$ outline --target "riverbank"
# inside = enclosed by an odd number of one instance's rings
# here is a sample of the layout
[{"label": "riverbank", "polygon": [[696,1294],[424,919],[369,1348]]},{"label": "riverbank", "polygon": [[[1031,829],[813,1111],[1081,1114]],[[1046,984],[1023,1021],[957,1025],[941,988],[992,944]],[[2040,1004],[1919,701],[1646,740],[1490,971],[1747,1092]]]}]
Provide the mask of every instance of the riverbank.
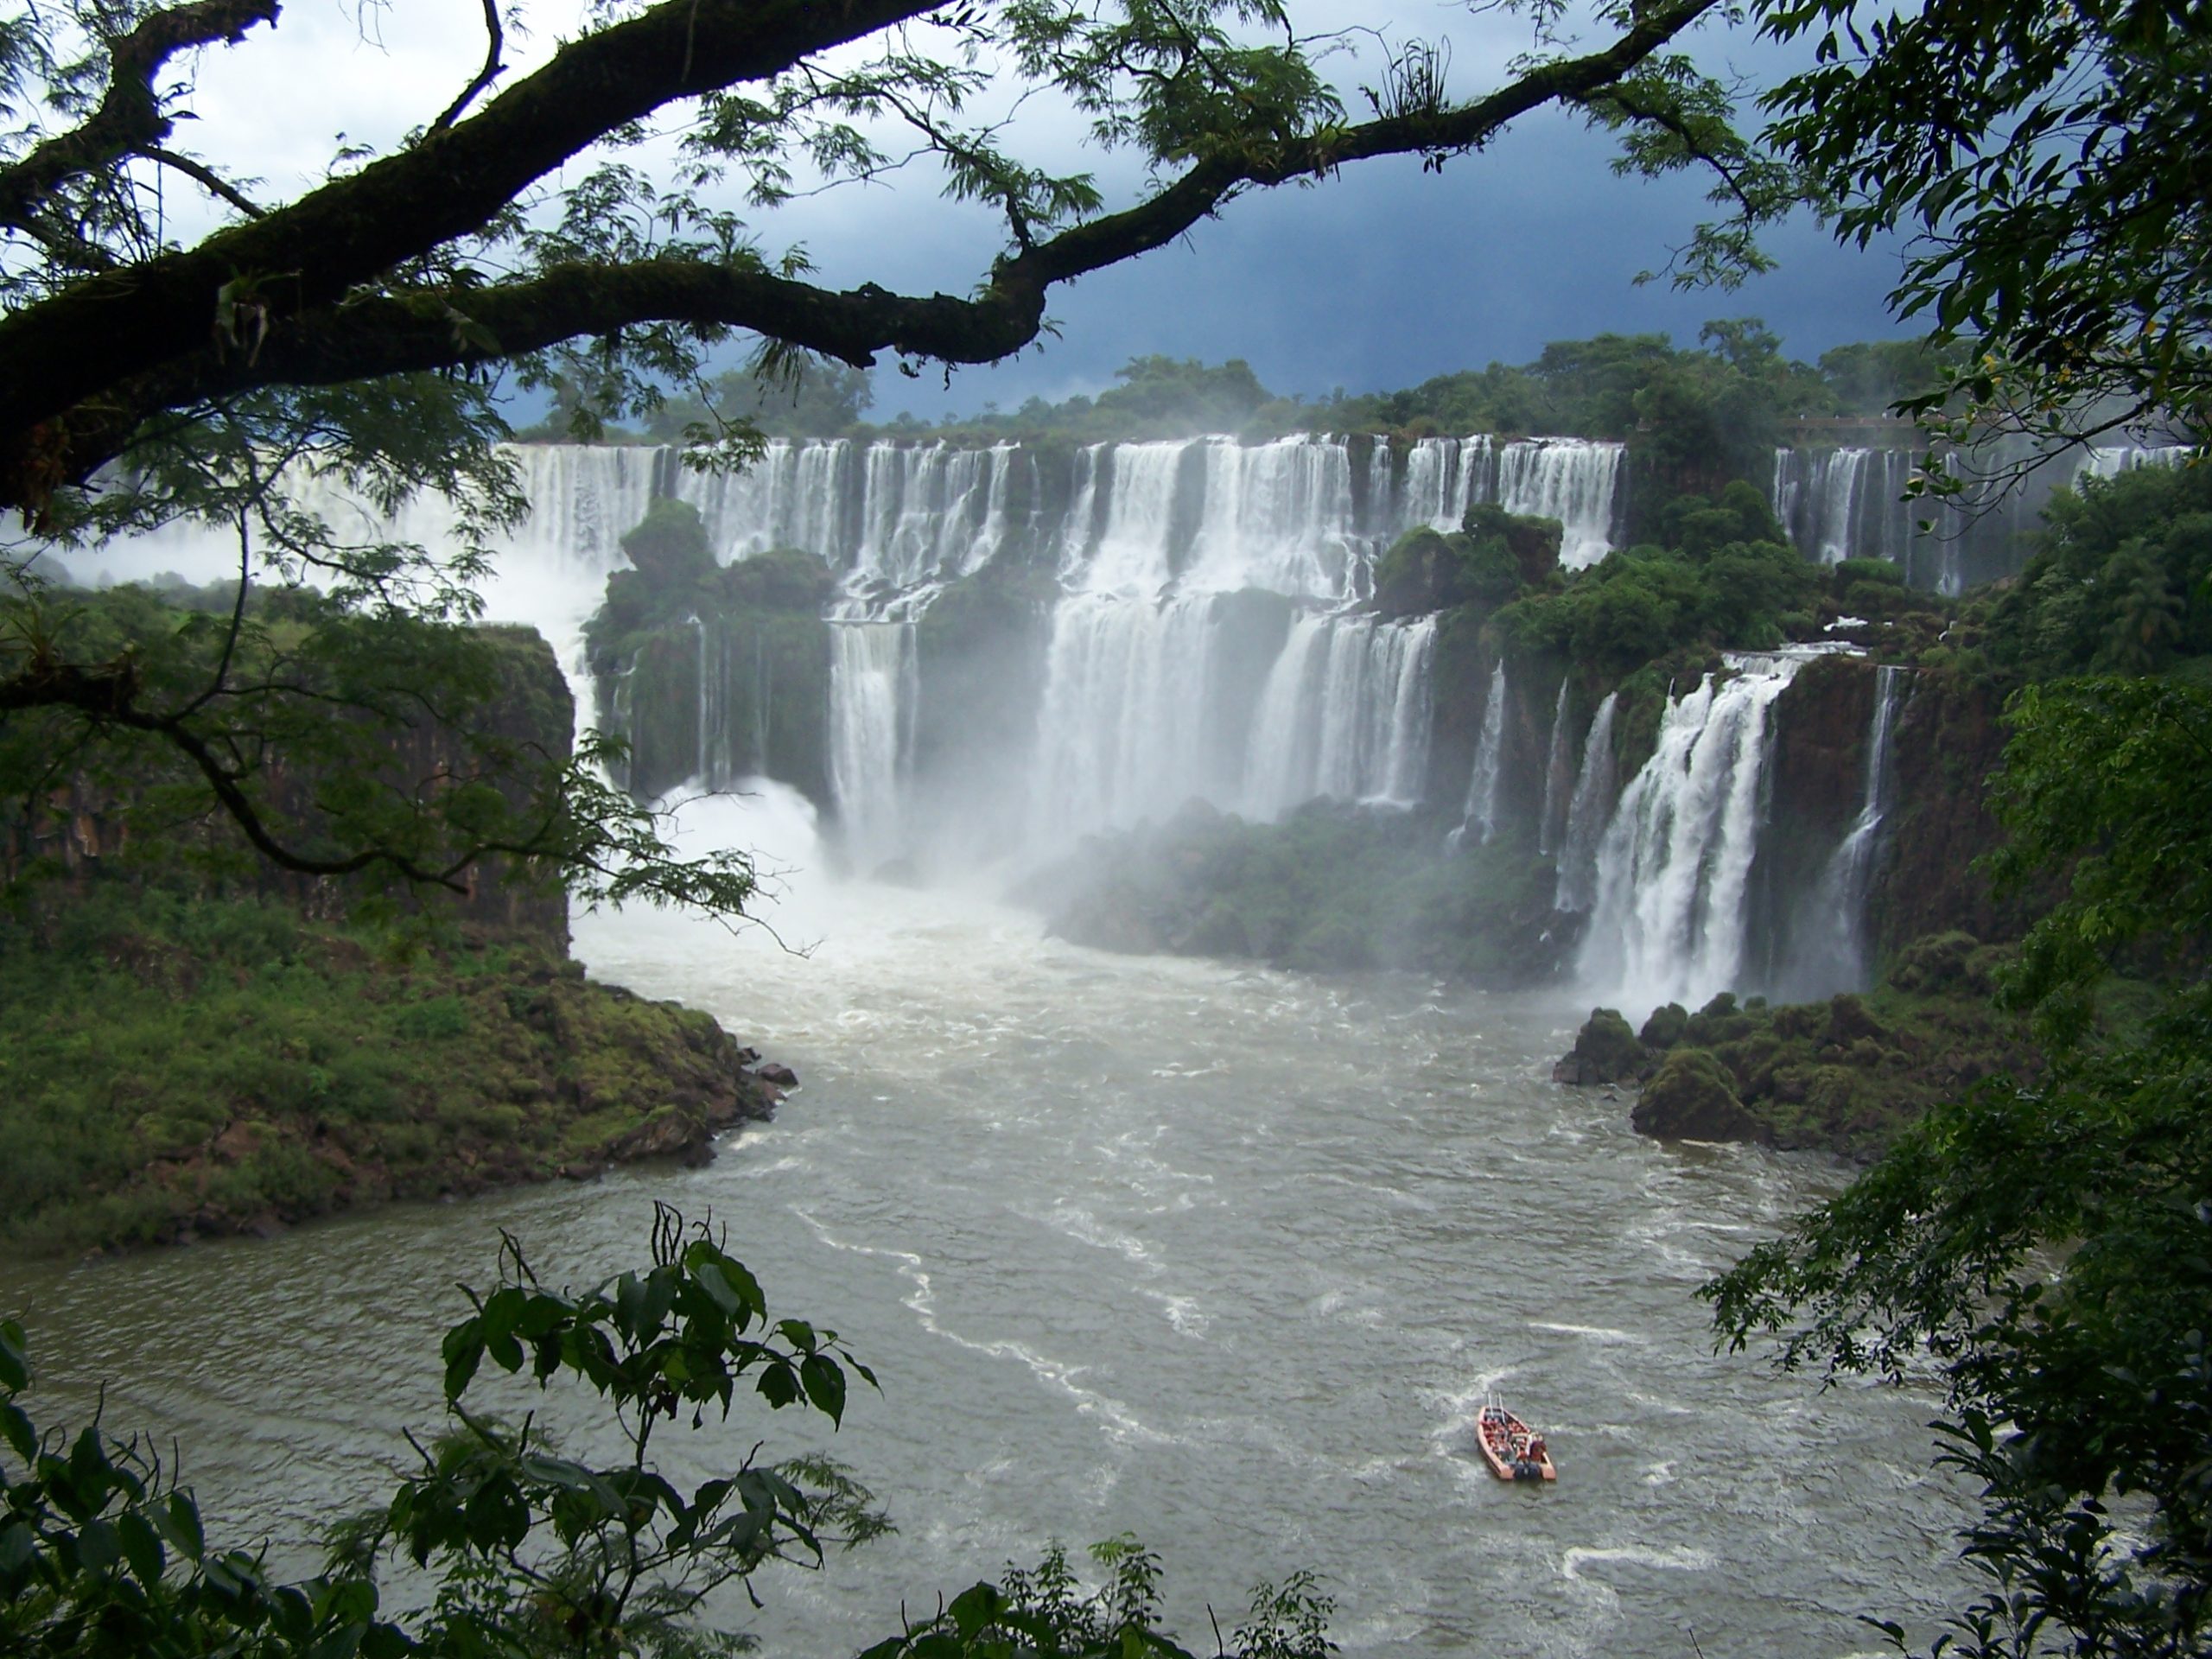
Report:
[{"label": "riverbank", "polygon": [[610,1165],[658,1157],[704,1161],[719,1129],[768,1117],[780,1090],[753,1070],[759,1058],[706,1014],[586,979],[582,966],[537,939],[409,941],[387,931],[314,923],[280,902],[185,897],[118,887],[0,932],[0,1245],[26,1255],[135,1248],[238,1232],[271,1232],[299,1220],[395,1199],[462,1196],[519,1182],[592,1177]]}]

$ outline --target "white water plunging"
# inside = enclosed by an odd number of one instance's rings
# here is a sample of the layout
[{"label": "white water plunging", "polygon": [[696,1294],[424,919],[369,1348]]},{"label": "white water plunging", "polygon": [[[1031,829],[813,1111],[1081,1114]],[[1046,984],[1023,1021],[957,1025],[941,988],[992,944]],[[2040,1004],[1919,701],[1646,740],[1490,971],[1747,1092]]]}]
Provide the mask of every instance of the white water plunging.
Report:
[{"label": "white water plunging", "polygon": [[830,773],[838,804],[841,839],[847,862],[856,870],[868,871],[901,854],[902,785],[910,768],[917,666],[912,624],[905,623],[842,623],[832,626]]},{"label": "white water plunging", "polygon": [[1458,528],[1472,505],[1495,501],[1511,512],[1554,518],[1562,524],[1561,564],[1573,569],[1599,561],[1611,549],[1620,477],[1625,461],[1625,445],[1618,442],[1552,438],[1522,440],[1498,447],[1486,435],[1463,439],[1431,439],[1417,442],[1408,455],[1398,518],[1400,529],[1421,523],[1444,531]]},{"label": "white water plunging", "polygon": [[1507,695],[1506,667],[1502,657],[1496,664],[1488,685],[1482,726],[1460,823],[1447,836],[1447,846],[1455,850],[1464,844],[1471,831],[1477,844],[1487,843],[1496,831],[1502,761],[1503,724]]},{"label": "white water plunging", "polygon": [[[1563,517],[1570,562],[1600,552],[1609,534],[1623,448],[1565,440],[1426,441],[1407,457],[1402,476],[1388,445],[1310,434],[1250,445],[1223,437],[1098,445],[1051,461],[1015,443],[969,450],[943,443],[778,439],[747,471],[700,475],[681,467],[673,452],[632,447],[518,446],[512,451],[534,512],[499,550],[499,578],[488,588],[492,615],[537,625],[581,685],[581,626],[657,495],[696,505],[716,558],[732,563],[782,548],[820,555],[838,575],[836,623],[914,621],[949,584],[988,566],[1041,559],[1060,579],[1036,719],[1036,753],[1026,770],[1032,824],[1062,846],[1069,836],[1169,812],[1192,795],[1273,816],[1316,794],[1410,804],[1423,793],[1433,624],[1388,625],[1340,614],[1372,589],[1372,569],[1407,526],[1455,523],[1477,501]],[[911,766],[885,768],[905,739],[861,741],[858,712],[893,702],[910,733],[918,721],[911,666],[901,702],[842,636],[831,653],[835,816],[878,857],[925,816],[903,798]],[[732,731],[724,697],[741,683],[759,706],[765,658],[757,649],[740,663],[711,624],[702,630],[696,738],[702,781],[724,783],[760,763],[760,733]],[[221,538],[195,529],[104,555],[117,576],[176,567],[201,581],[230,567]],[[1272,593],[1312,616],[1336,615],[1296,638],[1311,680],[1287,661],[1270,675],[1266,633],[1208,597]],[[305,493],[346,524],[450,549],[445,508],[417,502],[390,525],[318,482]]]},{"label": "white water plunging", "polygon": [[1617,771],[1613,746],[1613,730],[1618,693],[1610,691],[1599,704],[1584,742],[1582,758],[1561,839],[1555,887],[1554,909],[1579,914],[1587,910],[1594,894],[1598,853],[1612,807]]},{"label": "white water plunging", "polygon": [[1892,664],[1877,668],[1874,707],[1868,733],[1860,810],[1830,859],[1802,910],[1789,952],[1791,962],[1778,990],[1790,1001],[1809,1001],[1866,988],[1868,965],[1866,937],[1866,910],[1872,874],[1884,843],[1883,829],[1892,799],[1892,737],[1908,671]]},{"label": "white water plunging", "polygon": [[1243,810],[1256,818],[1271,819],[1317,796],[1408,807],[1421,799],[1432,723],[1429,675],[1435,627],[1433,617],[1396,625],[1360,615],[1306,618],[1295,624],[1260,694],[1246,760]]},{"label": "white water plunging", "polygon": [[1763,815],[1770,709],[1808,657],[1796,653],[1727,656],[1731,677],[1720,683],[1711,674],[1664,711],[1654,754],[1624,790],[1598,854],[1594,907],[1578,964],[1585,985],[1640,1010],[1675,1000],[1693,1006],[1735,984],[1743,963],[1747,919],[1746,891]]},{"label": "white water plunging", "polygon": [[2036,453],[2028,440],[2015,436],[1997,440],[1970,460],[1950,459],[1948,468],[1969,482],[1961,504],[1906,497],[1905,491],[1925,457],[1910,448],[1783,448],[1777,450],[1770,504],[1795,544],[1808,558],[1832,565],[1846,558],[1880,558],[1901,566],[1910,582],[1950,593],[2019,568],[2019,537],[2032,528],[2056,490],[2090,477],[2108,478],[2141,467],[2177,465],[2192,452],[2183,446],[2133,444],[2089,448],[2008,479],[2007,473]]},{"label": "white water plunging", "polygon": [[1563,677],[1554,709],[1544,772],[1544,792],[1538,829],[1538,849],[1541,855],[1550,855],[1556,847],[1560,827],[1560,815],[1567,804],[1567,794],[1573,783],[1568,772],[1568,739],[1567,725],[1570,680]]}]

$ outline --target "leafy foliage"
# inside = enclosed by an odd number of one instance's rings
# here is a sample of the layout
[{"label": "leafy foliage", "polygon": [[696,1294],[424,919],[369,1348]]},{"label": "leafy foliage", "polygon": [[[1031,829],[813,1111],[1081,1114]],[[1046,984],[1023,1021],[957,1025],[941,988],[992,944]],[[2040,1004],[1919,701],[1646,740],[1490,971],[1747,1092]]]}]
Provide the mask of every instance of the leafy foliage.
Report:
[{"label": "leafy foliage", "polygon": [[[506,1656],[637,1651],[669,1655],[731,1650],[741,1643],[697,1623],[708,1596],[775,1559],[818,1566],[829,1547],[861,1543],[886,1527],[866,1491],[830,1465],[774,1467],[753,1459],[684,1493],[659,1472],[652,1449],[657,1427],[688,1414],[696,1433],[711,1408],[727,1421],[741,1386],[774,1409],[792,1405],[841,1419],[849,1375],[874,1382],[832,1332],[793,1318],[771,1322],[760,1287],[709,1230],[658,1211],[652,1264],[580,1293],[545,1289],[510,1238],[502,1255],[502,1282],[444,1336],[445,1393],[453,1430],[422,1454],[385,1510],[339,1529],[330,1569],[297,1585],[273,1582],[256,1553],[210,1548],[196,1505],[149,1443],[89,1426],[73,1437],[38,1429],[19,1401],[31,1380],[22,1325],[0,1321],[0,1619],[9,1651],[87,1656],[219,1652],[260,1656]],[[621,1457],[598,1466],[563,1456],[531,1419],[512,1428],[470,1408],[467,1393],[486,1363],[595,1395],[620,1436]],[[410,1630],[382,1615],[374,1568],[388,1552],[436,1571],[441,1592]]]},{"label": "leafy foliage", "polygon": [[2206,584],[2212,576],[2212,467],[2143,467],[2109,480],[2085,479],[2077,492],[2060,493],[2049,505],[2041,545],[2017,582],[1991,598],[1976,622],[1979,645],[1993,667],[2005,676],[2037,681],[2084,672],[2139,674],[2157,672],[2212,652],[2212,609]]},{"label": "leafy foliage", "polygon": [[1739,480],[1728,486],[1716,502],[1694,496],[1678,497],[1658,516],[1673,547],[1643,545],[1617,550],[1554,590],[1529,593],[1498,613],[1495,626],[1520,650],[1555,652],[1610,678],[1622,678],[1649,661],[1687,646],[1771,647],[1785,637],[1784,619],[1812,609],[1829,578],[1790,548],[1758,493]]},{"label": "leafy foliage", "polygon": [[[2204,1057],[2212,1052],[2212,1005],[2200,958],[2212,926],[2212,799],[2206,798],[2212,697],[2195,684],[2144,678],[2056,683],[2020,693],[1995,807],[2013,836],[1996,870],[2012,883],[2070,862],[2071,893],[2029,932],[2006,995],[2028,1013],[2051,1061],[2037,1086],[1997,1080],[1932,1113],[1850,1190],[1707,1287],[1722,1334],[1735,1345],[1775,1332],[1783,1364],[1912,1376],[1931,1360],[1946,1388],[1948,1459],[1984,1486],[1984,1511],[1967,1545],[1990,1584],[1939,1644],[1968,1655],[2200,1653],[2212,1608],[2212,1378],[2202,1317],[2212,1294],[2212,1109]],[[2147,1013],[2100,1013],[2116,964],[2166,970]]]},{"label": "leafy foliage", "polygon": [[[955,1598],[938,1617],[865,1649],[860,1659],[1192,1659],[1159,1624],[1161,1563],[1134,1537],[1126,1535],[1093,1546],[1090,1554],[1105,1575],[1099,1587],[1086,1593],[1062,1546],[1053,1543],[1033,1569],[1009,1567],[998,1587],[981,1581]],[[1278,1585],[1262,1583],[1251,1592],[1249,1618],[1220,1650],[1238,1659],[1323,1659],[1338,1649],[1325,1632],[1334,1605],[1311,1573],[1300,1572]]]},{"label": "leafy foliage", "polygon": [[[326,1571],[295,1584],[276,1581],[258,1553],[210,1545],[197,1503],[149,1440],[116,1437],[97,1421],[74,1434],[39,1427],[22,1402],[33,1380],[23,1326],[0,1319],[0,1649],[29,1656],[229,1655],[248,1659],[537,1659],[538,1656],[623,1654],[692,1659],[745,1650],[749,1637],[716,1625],[717,1592],[742,1591],[771,1562],[812,1568],[889,1530],[872,1494],[830,1459],[760,1463],[758,1445],[733,1468],[683,1490],[664,1472],[655,1446],[682,1426],[699,1436],[753,1400],[842,1420],[852,1382],[876,1382],[835,1332],[798,1318],[772,1319],[761,1286],[712,1230],[657,1205],[650,1264],[579,1291],[547,1289],[511,1236],[503,1240],[499,1284],[486,1294],[463,1287],[473,1309],[442,1340],[448,1432],[423,1445],[386,1505],[332,1524]],[[1160,1560],[1126,1535],[1094,1547],[1105,1582],[1087,1591],[1057,1543],[1036,1566],[962,1592],[939,1614],[866,1650],[878,1659],[1192,1659],[1160,1626]],[[1256,1587],[1233,1639],[1236,1659],[1327,1659],[1332,1601],[1304,1572]],[[601,1463],[568,1454],[532,1414],[516,1425],[492,1416],[471,1398],[487,1365],[525,1383],[594,1403],[614,1453]],[[429,1578],[404,1618],[385,1611],[378,1574],[400,1561]]]},{"label": "leafy foliage", "polygon": [[2075,439],[2133,421],[2171,417],[2200,435],[2212,428],[2212,301],[2202,261],[2209,212],[2194,159],[2212,146],[2212,40],[2196,12],[2096,0],[2088,5],[1936,6],[1863,20],[1848,0],[1780,0],[1760,9],[1769,35],[1814,41],[1817,62],[1766,96],[1772,140],[1834,197],[1838,234],[1861,244],[1900,227],[1917,237],[1891,303],[1902,317],[1927,317],[1939,350],[1974,342],[1975,358],[1908,403],[1933,417],[1951,397],[1967,400],[1944,424],[1956,436],[1992,423]]}]

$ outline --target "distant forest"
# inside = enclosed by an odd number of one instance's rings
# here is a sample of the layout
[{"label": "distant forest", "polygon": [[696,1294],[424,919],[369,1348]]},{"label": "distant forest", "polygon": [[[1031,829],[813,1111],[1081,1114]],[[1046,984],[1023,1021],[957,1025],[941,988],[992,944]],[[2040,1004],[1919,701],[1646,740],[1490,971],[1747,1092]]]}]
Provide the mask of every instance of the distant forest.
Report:
[{"label": "distant forest", "polygon": [[597,435],[613,442],[679,442],[690,429],[748,420],[768,437],[944,438],[970,443],[1012,441],[1077,442],[1177,438],[1216,432],[1262,439],[1303,431],[1394,433],[1408,437],[1486,433],[1618,439],[1663,429],[1724,434],[1724,442],[1770,443],[1780,423],[1802,418],[1878,418],[1899,399],[1937,391],[1951,361],[1916,339],[1839,346],[1811,365],[1783,355],[1781,340],[1757,318],[1708,322],[1695,348],[1676,348],[1667,334],[1615,334],[1549,344],[1533,362],[1441,374],[1408,390],[1352,394],[1342,389],[1313,402],[1271,391],[1243,359],[1216,365],[1156,355],[1132,359],[1099,395],[1051,403],[1033,397],[1014,410],[927,423],[906,411],[871,423],[876,391],[869,372],[816,360],[780,382],[736,369],[691,391],[671,395],[638,432],[602,424],[581,397],[563,388],[547,418],[518,435],[526,441],[556,442]]}]

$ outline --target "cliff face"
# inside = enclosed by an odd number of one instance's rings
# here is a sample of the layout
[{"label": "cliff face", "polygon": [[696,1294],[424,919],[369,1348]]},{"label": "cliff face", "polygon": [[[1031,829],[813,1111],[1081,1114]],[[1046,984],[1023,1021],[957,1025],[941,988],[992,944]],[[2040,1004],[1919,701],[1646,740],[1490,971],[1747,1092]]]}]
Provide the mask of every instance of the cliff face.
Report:
[{"label": "cliff face", "polygon": [[[2018,938],[2039,907],[2031,897],[1999,903],[1974,862],[2000,842],[2004,832],[1984,806],[1987,779],[2000,764],[2006,739],[1999,694],[1986,684],[1940,671],[1910,671],[1900,690],[1889,747],[1888,803],[1867,889],[1865,935],[1873,962],[1887,961],[1910,943],[1932,934],[1961,931],[1991,943]],[[1855,821],[1865,799],[1868,747],[1876,706],[1877,665],[1865,659],[1838,657],[1808,664],[1777,702],[1769,817],[1753,890],[1770,962],[1786,959],[1790,935],[1802,924],[1791,912],[1792,897],[1817,892],[1823,868]]]},{"label": "cliff face", "polygon": [[2004,833],[1985,806],[1986,780],[2000,766],[2007,734],[2001,721],[2001,698],[1993,689],[1946,673],[1916,675],[1910,696],[1899,712],[1893,748],[1897,800],[1885,857],[1876,871],[1868,901],[1868,931],[1876,949],[1885,958],[1925,935],[1959,930],[1990,942],[2017,939],[2043,906],[2032,894],[1998,902],[1973,863],[2000,842]]},{"label": "cliff face", "polygon": [[[133,810],[143,805],[137,791],[111,779],[77,774],[48,794],[44,815],[10,815],[0,822],[0,874],[17,875],[36,860],[58,868],[60,881],[81,895],[105,876],[120,874],[132,852]],[[573,741],[574,702],[550,646],[532,630],[501,626],[483,631],[499,657],[499,681],[496,700],[471,711],[470,725],[480,736],[565,760]],[[403,894],[406,906],[431,907],[480,936],[526,939],[565,956],[569,938],[566,894],[543,883],[518,879],[504,861],[490,858],[465,873],[466,892]],[[457,730],[426,718],[398,728],[390,737],[380,782],[403,791],[439,786],[423,780],[466,779],[478,766],[469,745]],[[315,920],[339,919],[361,895],[363,878],[331,879],[299,874],[257,860],[241,869],[205,878],[205,885],[222,893],[281,899]],[[285,767],[279,760],[268,767],[271,817],[311,838],[316,823],[315,774]],[[238,833],[226,818],[212,816],[196,823],[162,823],[164,843],[235,851]]]}]

